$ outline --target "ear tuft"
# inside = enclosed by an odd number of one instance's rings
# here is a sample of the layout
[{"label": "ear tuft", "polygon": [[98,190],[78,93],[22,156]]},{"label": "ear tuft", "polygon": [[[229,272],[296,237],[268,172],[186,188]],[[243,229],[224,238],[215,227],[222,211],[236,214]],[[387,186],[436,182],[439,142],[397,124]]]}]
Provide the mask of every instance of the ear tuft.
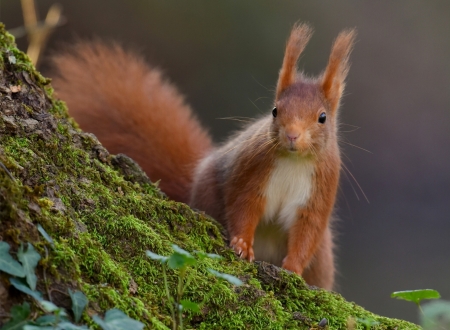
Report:
[{"label": "ear tuft", "polygon": [[277,86],[276,95],[276,99],[278,99],[281,93],[289,86],[294,83],[297,71],[296,63],[300,55],[303,51],[306,45],[311,37],[313,31],[311,27],[304,23],[296,23],[292,29],[290,36],[287,42],[285,53],[282,66],[279,75]]},{"label": "ear tuft", "polygon": [[345,85],[345,79],[348,73],[350,65],[349,64],[349,56],[353,48],[354,40],[356,36],[356,31],[353,29],[348,29],[341,32],[336,39],[333,45],[330,56],[329,61],[321,82],[322,87],[325,97],[328,101],[331,107],[331,111],[335,111],[338,107]]}]

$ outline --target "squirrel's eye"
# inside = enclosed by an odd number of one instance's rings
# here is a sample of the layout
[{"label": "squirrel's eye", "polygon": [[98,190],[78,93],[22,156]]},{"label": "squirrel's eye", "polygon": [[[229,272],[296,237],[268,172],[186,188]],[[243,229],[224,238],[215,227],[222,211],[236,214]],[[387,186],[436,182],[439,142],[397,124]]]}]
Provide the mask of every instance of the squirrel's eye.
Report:
[{"label": "squirrel's eye", "polygon": [[275,106],[272,111],[272,113],[273,117],[277,117],[277,109]]},{"label": "squirrel's eye", "polygon": [[326,113],[324,112],[322,112],[319,117],[318,122],[322,124],[324,124],[326,120]]}]

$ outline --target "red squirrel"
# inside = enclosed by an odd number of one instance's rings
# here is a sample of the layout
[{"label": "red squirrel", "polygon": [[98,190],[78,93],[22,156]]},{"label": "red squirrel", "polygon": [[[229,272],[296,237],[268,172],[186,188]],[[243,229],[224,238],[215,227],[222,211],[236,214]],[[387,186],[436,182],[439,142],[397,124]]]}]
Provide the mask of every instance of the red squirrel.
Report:
[{"label": "red squirrel", "polygon": [[337,133],[338,109],[349,67],[349,57],[354,42],[355,30],[346,30],[340,33],[333,44],[328,64],[323,74],[314,79],[297,72],[296,64],[313,31],[307,24],[295,24],[289,37],[277,85],[274,106],[269,114],[255,121],[235,134],[224,144],[214,147],[211,138],[195,117],[181,95],[162,75],[159,70],[149,67],[140,57],[125,51],[117,45],[109,46],[98,42],[77,44],[68,52],[58,55],[53,59],[58,73],[53,81],[57,95],[67,103],[70,113],[84,130],[95,134],[111,153],[125,153],[137,161],[153,181],[160,180],[160,187],[169,197],[206,212],[225,226],[228,231],[231,246],[240,257],[249,261],[258,260],[267,261],[303,276],[307,283],[331,290],[334,283],[333,235],[330,226],[330,220],[335,202],[341,164]]}]

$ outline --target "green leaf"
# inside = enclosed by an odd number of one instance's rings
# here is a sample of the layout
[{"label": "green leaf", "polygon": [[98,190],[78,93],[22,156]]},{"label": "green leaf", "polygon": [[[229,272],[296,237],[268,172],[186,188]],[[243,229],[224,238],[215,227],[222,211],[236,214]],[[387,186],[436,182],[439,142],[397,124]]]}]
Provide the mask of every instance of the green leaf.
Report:
[{"label": "green leaf", "polygon": [[360,323],[366,326],[367,327],[371,327],[379,324],[379,322],[372,318],[357,318],[358,323]]},{"label": "green leaf", "polygon": [[404,300],[413,302],[417,304],[419,304],[421,300],[426,299],[436,299],[440,298],[440,294],[435,290],[429,289],[425,289],[421,290],[418,290],[400,291],[392,293],[391,296],[393,298],[403,299]]},{"label": "green leaf", "polygon": [[148,250],[146,251],[146,255],[150,258],[154,260],[160,261],[162,263],[166,263],[168,259],[168,257],[162,256],[154,253]]},{"label": "green leaf", "polygon": [[73,324],[69,322],[61,322],[57,325],[56,329],[59,330],[84,330],[89,328],[86,326],[78,326]]},{"label": "green leaf", "polygon": [[[43,326],[29,325],[25,325],[23,328],[23,330],[55,330],[55,327],[53,326]],[[57,327],[56,329],[58,329]]]},{"label": "green leaf", "polygon": [[[63,309],[61,309],[53,303],[49,301],[43,300],[42,300],[39,302],[43,309],[47,312],[52,313],[57,311],[61,311]],[[64,315],[63,313],[62,315]]]},{"label": "green leaf", "polygon": [[25,302],[21,305],[17,306],[13,306],[11,309],[11,314],[13,318],[20,318],[24,319],[28,317],[30,313],[30,306],[28,302]]},{"label": "green leaf", "polygon": [[104,330],[127,330],[131,329],[142,330],[144,326],[144,324],[136,320],[130,318],[119,309],[112,309],[106,312],[104,320],[102,320],[98,315],[94,315],[92,319],[96,323]]},{"label": "green leaf", "polygon": [[27,282],[29,286],[32,290],[36,289],[37,278],[35,274],[35,269],[41,257],[34,248],[32,244],[28,243],[28,248],[25,252],[23,245],[20,246],[18,253],[18,258],[22,265],[24,269]]},{"label": "green leaf", "polygon": [[209,254],[202,251],[195,251],[195,254],[200,258],[198,259],[203,260],[207,258],[214,259],[221,259],[222,257],[222,256],[215,254]]},{"label": "green leaf", "polygon": [[215,270],[208,268],[208,271],[212,274],[219,278],[223,279],[234,285],[239,286],[241,286],[243,283],[240,279],[232,275],[227,274],[219,272]]},{"label": "green leaf", "polygon": [[170,256],[169,257],[168,262],[168,266],[172,269],[176,269],[183,268],[183,267],[196,265],[197,261],[190,253],[180,248],[176,245],[172,245],[173,250],[174,248],[174,253]]},{"label": "green leaf", "polygon": [[10,247],[8,243],[1,241],[0,242],[0,271],[2,271],[11,275],[12,275],[20,277],[24,277],[25,275],[25,271],[22,265],[17,261],[13,259],[9,252]]},{"label": "green leaf", "polygon": [[42,327],[43,326],[55,326],[59,322],[69,322],[68,318],[67,317],[53,314],[48,314],[40,317],[34,321],[34,324]]},{"label": "green leaf", "polygon": [[112,330],[113,328],[111,327],[105,322],[97,315],[94,315],[92,318],[92,320],[104,330]]},{"label": "green leaf", "polygon": [[18,290],[29,295],[39,302],[43,301],[42,295],[40,292],[31,290],[23,281],[16,278],[10,278],[9,280],[11,284],[12,285]]},{"label": "green leaf", "polygon": [[200,308],[198,304],[190,301],[188,300],[181,300],[180,303],[184,310],[190,310],[197,313],[200,312]]},{"label": "green leaf", "polygon": [[194,265],[196,261],[195,259],[186,257],[186,256],[176,253],[174,253],[169,257],[168,262],[168,266],[172,269],[177,269],[185,267],[185,266]]},{"label": "green leaf", "polygon": [[84,310],[88,303],[88,300],[84,294],[80,291],[74,291],[74,292],[69,289],[69,294],[71,298],[72,302],[72,310],[74,314],[76,324],[77,323],[78,323]]},{"label": "green leaf", "polygon": [[3,330],[18,330],[22,329],[25,325],[29,323],[28,318],[30,314],[30,305],[26,302],[25,301],[22,305],[14,306],[11,309],[11,315],[12,317],[10,321],[3,325],[4,326],[0,329]]},{"label": "green leaf", "polygon": [[189,252],[181,248],[175,244],[172,244],[172,247],[174,251],[175,252],[179,254],[185,255],[185,256],[189,257],[193,257]]},{"label": "green leaf", "polygon": [[48,242],[53,246],[51,247],[54,247],[54,243],[52,239],[40,224],[38,224],[37,227],[38,230],[41,234],[47,241]]},{"label": "green leaf", "polygon": [[40,317],[34,321],[36,325],[41,326],[53,325],[57,322],[57,318],[56,315],[50,314],[48,315],[44,315]]}]

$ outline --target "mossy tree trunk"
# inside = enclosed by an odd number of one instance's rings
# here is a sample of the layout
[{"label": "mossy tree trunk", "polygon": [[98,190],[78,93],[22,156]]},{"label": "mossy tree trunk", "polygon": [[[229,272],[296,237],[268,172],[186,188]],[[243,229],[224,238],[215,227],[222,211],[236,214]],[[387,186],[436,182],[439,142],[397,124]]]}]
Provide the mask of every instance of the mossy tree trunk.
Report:
[{"label": "mossy tree trunk", "polygon": [[[174,243],[189,251],[199,250],[222,255],[222,260],[207,260],[191,271],[193,279],[185,294],[185,298],[194,301],[201,301],[209,291],[214,290],[199,313],[185,312],[185,323],[188,328],[211,329],[308,329],[316,326],[322,318],[327,318],[330,329],[345,329],[348,318],[372,318],[380,323],[375,329],[414,329],[419,327],[406,322],[377,316],[352,303],[347,302],[338,294],[309,287],[297,276],[264,263],[249,263],[239,260],[226,247],[220,230],[214,221],[203,214],[195,212],[185,205],[167,200],[130,159],[124,156],[111,156],[92,134],[82,132],[68,115],[64,103],[54,98],[50,81],[36,72],[25,55],[17,50],[13,40],[0,26],[0,70],[0,161],[6,168],[0,168],[0,239],[10,244],[13,256],[21,244],[31,242],[42,257],[36,271],[38,278],[37,289],[57,305],[70,309],[69,289],[81,290],[90,300],[82,322],[92,325],[89,316],[116,307],[152,328],[167,328],[172,323],[164,289],[161,265],[145,256],[146,249],[165,256],[171,253],[171,244]],[[0,272],[0,325],[8,320],[11,307],[31,298],[11,287],[8,274]],[[208,273],[208,267],[239,277],[245,284],[239,287],[223,282]],[[55,245],[50,245],[36,229],[39,223],[52,238]],[[168,277],[170,290],[176,287],[177,273],[169,270]],[[35,318],[41,311],[33,304]]]}]

